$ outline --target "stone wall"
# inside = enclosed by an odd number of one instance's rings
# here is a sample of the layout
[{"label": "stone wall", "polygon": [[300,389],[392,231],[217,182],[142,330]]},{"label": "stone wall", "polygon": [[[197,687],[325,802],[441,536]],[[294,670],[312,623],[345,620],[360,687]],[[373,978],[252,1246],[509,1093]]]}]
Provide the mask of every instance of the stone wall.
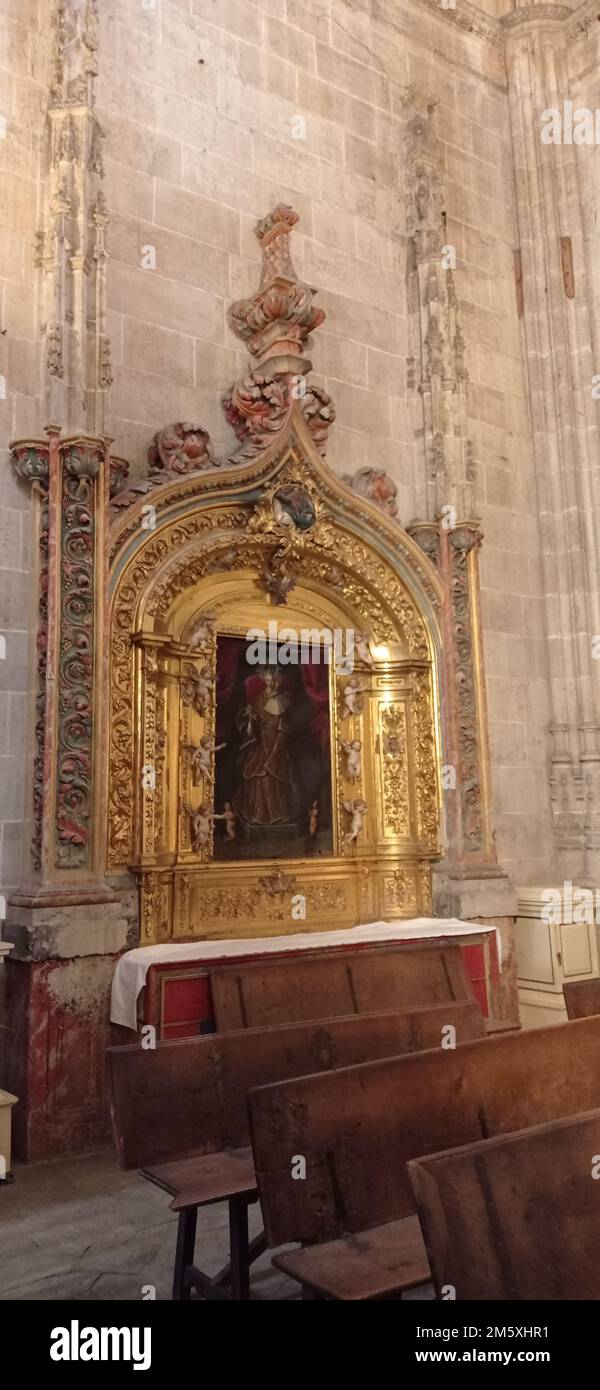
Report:
[{"label": "stone wall", "polygon": [[503,48],[485,33],[469,34],[433,5],[378,4],[378,20],[366,0],[193,0],[146,9],[136,0],[111,0],[103,8],[101,69],[96,90],[106,141],[107,195],[111,213],[109,299],[114,376],[111,429],[117,450],[141,468],[153,430],[171,418],[191,418],[207,426],[219,448],[232,443],[219,398],[246,363],[227,324],[227,303],[255,291],[259,253],[254,222],[278,201],[290,202],[302,215],[293,250],[299,274],[319,287],[318,303],[328,312],[314,349],[315,376],[333,396],[338,414],[327,457],[340,472],[375,463],[391,472],[398,485],[400,516],[405,525],[414,518],[424,466],[423,410],[417,389],[406,377],[411,345],[407,291],[407,123],[411,98],[433,100],[433,148],[443,177],[448,241],[456,250],[455,282],[466,345],[469,436],[476,476],[474,501],[486,535],[482,555],[483,614],[498,847],[501,860],[517,882],[537,880],[547,869],[550,853],[545,727],[548,719],[536,508],[513,266],[515,238],[513,179]]},{"label": "stone wall", "polygon": [[19,883],[24,871],[23,845],[27,838],[26,782],[31,751],[27,741],[29,661],[28,640],[32,619],[30,489],[19,486],[9,465],[8,441],[38,433],[43,423],[39,418],[39,389],[34,260],[39,188],[39,169],[47,99],[47,70],[48,44],[39,27],[39,0],[0,0],[0,261],[0,376],[5,379],[0,392],[0,632],[7,643],[0,664],[0,889],[2,894]]}]

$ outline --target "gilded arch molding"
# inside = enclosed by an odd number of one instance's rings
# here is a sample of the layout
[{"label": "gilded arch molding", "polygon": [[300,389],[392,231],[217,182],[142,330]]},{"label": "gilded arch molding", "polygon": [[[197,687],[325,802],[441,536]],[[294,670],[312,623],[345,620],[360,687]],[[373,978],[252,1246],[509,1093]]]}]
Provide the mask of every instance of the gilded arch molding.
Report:
[{"label": "gilded arch molding", "polygon": [[[152,494],[155,528],[144,530],[144,498],[114,536],[111,581],[110,745],[108,775],[108,868],[116,872],[133,865],[141,879],[143,941],[201,935],[256,934],[290,921],[290,896],[302,892],[308,916],[296,929],[318,924],[341,925],[383,916],[409,916],[430,910],[430,862],[439,852],[440,749],[436,698],[441,588],[434,569],[414,540],[335,477],[321,460],[301,420],[296,420],[271,454],[237,473],[179,481]],[[191,843],[189,810],[194,791],[183,749],[200,736],[213,737],[215,714],[211,702],[201,718],[182,703],[182,682],[215,660],[214,645],[200,660],[187,644],[192,618],[210,610],[220,633],[238,634],[278,617],[281,626],[342,627],[370,632],[376,658],[373,668],[358,670],[365,692],[362,713],[344,717],[344,679],[331,673],[331,720],[335,831],[334,853],[327,861],[293,860],[271,864],[211,862],[211,834],[199,852]],[[315,525],[303,534],[275,521],[272,500],[279,487],[300,484],[314,504]],[[361,782],[348,782],[340,746],[351,733],[364,748]],[[350,840],[347,806],[365,800],[369,806],[357,841]],[[268,587],[271,574],[291,585],[285,604]],[[155,770],[154,786],[143,786],[143,768]]]}]

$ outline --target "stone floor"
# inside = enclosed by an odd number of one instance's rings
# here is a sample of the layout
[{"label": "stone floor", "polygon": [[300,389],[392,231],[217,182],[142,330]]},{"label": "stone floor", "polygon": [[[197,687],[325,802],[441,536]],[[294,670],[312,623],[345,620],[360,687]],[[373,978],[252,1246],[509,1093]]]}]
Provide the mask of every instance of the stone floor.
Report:
[{"label": "stone floor", "polygon": [[[110,1149],[91,1154],[27,1167],[14,1164],[15,1183],[0,1185],[0,1300],[142,1300],[152,1287],[158,1300],[170,1299],[177,1220],[169,1209],[169,1197],[133,1172],[121,1172]],[[199,1218],[196,1263],[212,1274],[227,1260],[228,1217],[225,1203],[204,1209]],[[288,1300],[299,1298],[298,1286],[273,1268],[269,1252],[252,1266],[252,1298],[259,1300]],[[260,1230],[259,1206],[251,1209],[251,1235]],[[412,1296],[431,1297],[431,1292],[423,1290]]]}]

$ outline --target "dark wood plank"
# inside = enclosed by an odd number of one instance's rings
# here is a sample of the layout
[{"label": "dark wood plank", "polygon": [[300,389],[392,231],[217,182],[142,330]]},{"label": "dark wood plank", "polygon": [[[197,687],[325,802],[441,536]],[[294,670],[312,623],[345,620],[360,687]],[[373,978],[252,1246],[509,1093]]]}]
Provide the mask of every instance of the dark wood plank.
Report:
[{"label": "dark wood plank", "polygon": [[563,989],[568,1019],[574,1019],[586,1017],[600,1013],[600,978],[594,978],[564,983]]},{"label": "dark wood plank", "polygon": [[274,1257],[273,1264],[295,1280],[324,1296],[346,1301],[381,1299],[389,1294],[391,1288],[396,1294],[430,1281],[429,1263],[418,1219],[414,1216],[406,1219],[347,1236],[327,1243],[308,1247]]},{"label": "dark wood plank", "polygon": [[459,945],[426,943],[315,954],[224,967],[211,971],[211,985],[216,1023],[219,1032],[291,1022],[379,1011],[399,1010],[418,1005],[474,1000],[473,991],[467,976]]},{"label": "dark wood plank", "polygon": [[408,1164],[438,1295],[444,1286],[453,1285],[457,1300],[600,1300],[600,1203],[592,1172],[592,1156],[600,1154],[600,1108],[591,1112],[531,1128],[521,1132],[417,1159]]},{"label": "dark wood plank", "polygon": [[483,1036],[484,1024],[475,1002],[462,1002],[400,1012],[355,1016],[214,1035],[161,1044],[147,1052],[138,1045],[108,1049],[114,1135],[123,1167],[146,1167],[189,1156],[239,1148],[249,1143],[247,1096],[249,1089],[261,1083],[441,1044],[443,1027],[454,1025],[459,1040]]},{"label": "dark wood plank", "polygon": [[[293,1241],[316,1242],[400,1219],[414,1212],[414,1200],[406,1170],[407,1161],[422,1155],[592,1109],[600,1102],[600,1016],[541,1029],[461,1044],[454,1050],[427,1051],[279,1083],[254,1090],[249,1097],[253,1149],[266,1234],[271,1247]],[[292,1160],[300,1154],[306,1161],[305,1181],[292,1179]]]}]

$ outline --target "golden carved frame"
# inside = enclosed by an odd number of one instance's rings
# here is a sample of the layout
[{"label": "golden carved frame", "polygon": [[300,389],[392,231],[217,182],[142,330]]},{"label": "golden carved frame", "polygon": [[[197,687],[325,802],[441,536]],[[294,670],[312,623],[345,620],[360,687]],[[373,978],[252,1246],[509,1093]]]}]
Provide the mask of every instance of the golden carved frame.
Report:
[{"label": "golden carved frame", "polygon": [[[111,570],[110,663],[110,746],[107,752],[109,871],[119,874],[129,867],[140,877],[141,943],[200,938],[247,937],[352,926],[359,922],[417,916],[431,912],[431,860],[439,856],[440,750],[436,694],[441,590],[433,565],[400,526],[347,488],[323,463],[298,412],[272,449],[244,467],[177,479],[136,503],[115,529]],[[211,777],[201,790],[192,785],[189,745],[214,729],[214,705],[210,700],[203,716],[182,702],[181,685],[190,666],[215,665],[216,639],[210,641],[202,658],[191,652],[188,639],[200,615],[211,613],[218,633],[240,635],[277,619],[280,627],[369,630],[374,644],[374,666],[356,663],[355,673],[365,688],[361,713],[341,719],[346,678],[330,671],[335,847],[332,857],[229,863],[211,861],[211,841],[198,853],[191,848],[189,815],[183,808],[210,797]],[[300,481],[313,500],[317,521],[307,532],[283,530],[273,518],[272,495],[277,486]],[[271,606],[261,577],[278,554],[297,581],[284,606]],[[361,780],[349,782],[340,749],[341,738],[363,740]],[[350,821],[342,802],[357,798],[368,802],[364,826],[356,844],[345,841]],[[294,917],[292,898],[304,897],[306,917]],[[148,500],[155,510],[155,526],[147,529]]]}]

